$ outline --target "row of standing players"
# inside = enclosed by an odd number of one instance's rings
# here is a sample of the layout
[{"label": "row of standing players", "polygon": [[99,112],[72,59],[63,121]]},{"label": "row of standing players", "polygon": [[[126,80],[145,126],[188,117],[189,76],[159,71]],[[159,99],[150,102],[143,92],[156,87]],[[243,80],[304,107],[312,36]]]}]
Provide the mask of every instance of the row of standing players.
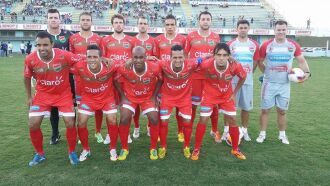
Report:
[{"label": "row of standing players", "polygon": [[[188,34],[187,38],[181,35],[176,33],[176,18],[170,15],[165,18],[165,33],[154,39],[147,34],[148,22],[144,17],[139,18],[138,22],[139,34],[134,37],[127,36],[123,33],[124,25],[124,18],[120,15],[116,15],[112,17],[111,22],[114,30],[114,34],[102,38],[96,34],[91,32],[92,18],[87,12],[80,15],[81,32],[71,35],[69,31],[61,30],[57,26],[57,12],[48,12],[48,32],[52,34],[57,29],[57,34],[52,35],[55,45],[60,44],[59,48],[65,49],[69,48],[72,53],[85,55],[86,51],[87,45],[94,44],[99,45],[102,51],[102,55],[106,58],[112,59],[114,63],[132,58],[132,48],[135,46],[143,46],[147,55],[146,60],[151,61],[159,60],[163,61],[170,60],[174,61],[171,51],[172,45],[179,45],[183,47],[185,52],[190,59],[211,55],[214,48],[220,41],[220,36],[210,31],[210,27],[212,19],[211,13],[206,12],[202,12],[199,17],[200,28],[196,31]],[[178,109],[177,115],[179,139],[185,142],[183,150],[185,157],[197,160],[198,158],[208,116],[211,115],[212,125],[212,129],[211,133],[217,142],[221,141],[219,133],[217,129],[218,110],[224,113],[225,119],[225,123],[231,126],[225,128],[223,136],[226,139],[231,136],[233,147],[232,154],[241,159],[245,159],[245,156],[238,150],[238,129],[236,125],[235,117],[236,113],[235,109],[224,109],[222,104],[206,104],[208,101],[203,98],[204,103],[201,107],[201,118],[196,129],[196,139],[194,151],[191,156],[189,147],[191,132],[190,128],[194,120],[197,105],[202,101],[202,90],[206,90],[205,83],[205,77],[201,72],[192,74],[192,112],[185,114],[184,112],[186,108]],[[244,134],[244,139],[250,140],[247,132],[248,116],[248,111],[252,109],[253,96],[252,79],[252,73],[258,64],[259,58],[259,48],[257,43],[247,37],[249,26],[248,21],[242,21],[237,24],[238,37],[232,41],[228,43],[233,57],[239,61],[244,70],[247,74],[243,88],[234,92],[238,97],[237,101],[242,111],[242,134]],[[166,141],[170,106],[178,107],[178,105],[163,105],[160,109],[161,120],[159,129],[155,129],[154,125],[150,125],[151,140],[150,157],[152,159],[164,158],[166,153],[167,146]],[[123,161],[128,154],[128,146],[126,145],[128,137],[129,126],[128,121],[121,117],[121,123],[118,130],[121,140],[123,147],[118,159]],[[80,136],[80,133],[88,138],[88,132],[80,127],[79,117],[78,119],[78,133],[84,149],[80,157],[81,161],[85,160],[90,154],[88,142],[86,146],[86,138]],[[35,146],[36,152],[35,158],[29,164],[32,165],[39,163],[35,159],[42,159],[43,152]],[[132,110],[130,104],[126,104],[126,108],[131,112],[126,112],[127,117],[140,110],[135,104]],[[117,155],[114,143],[110,147],[110,158],[116,161]],[[160,136],[161,144],[157,154],[155,143],[155,133]],[[76,96],[79,100],[79,95],[84,94],[80,92],[79,84],[79,78],[75,78],[76,82]],[[91,113],[81,108],[87,104],[80,104],[78,113],[87,115]],[[102,118],[102,113],[99,109],[95,113],[96,118]],[[113,125],[108,125],[109,137],[117,135],[111,135]],[[227,92],[229,87],[218,87],[218,90]],[[77,162],[76,158],[68,156],[73,164]],[[232,79],[233,74],[223,78],[227,81]],[[74,148],[69,148],[69,155],[74,154]],[[234,86],[241,82],[234,78],[233,82]],[[135,113],[135,121],[138,121],[139,114]],[[156,123],[151,118],[148,123]],[[134,132],[138,133],[136,125]],[[69,137],[67,132],[68,142],[70,147]],[[124,91],[126,84],[122,84]],[[114,136],[112,140],[117,141]],[[173,86],[177,89],[180,86]],[[221,79],[223,71],[219,77]],[[120,135],[121,130],[124,135]],[[181,134],[186,132],[186,136]],[[167,104],[172,101],[166,101]],[[124,128],[122,123],[126,124]],[[33,138],[31,134],[32,144]],[[299,56],[298,53],[294,56]]]}]

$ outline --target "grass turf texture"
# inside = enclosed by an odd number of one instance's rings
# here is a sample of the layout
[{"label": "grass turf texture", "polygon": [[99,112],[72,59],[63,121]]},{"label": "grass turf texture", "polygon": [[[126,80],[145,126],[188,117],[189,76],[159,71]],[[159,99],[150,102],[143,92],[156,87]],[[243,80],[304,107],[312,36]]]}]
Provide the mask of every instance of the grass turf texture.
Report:
[{"label": "grass turf texture", "polygon": [[[100,185],[116,184],[121,185],[149,185],[153,184],[162,185],[217,185],[221,184],[228,185],[328,185],[330,180],[329,161],[329,110],[330,106],[329,97],[329,83],[330,79],[328,71],[330,67],[329,59],[323,58],[312,58],[308,59],[313,77],[307,82],[303,84],[292,84],[290,108],[288,114],[288,126],[287,133],[291,145],[280,144],[278,138],[275,110],[272,111],[267,132],[267,140],[262,144],[258,144],[254,141],[258,135],[259,127],[259,110],[260,84],[257,80],[260,74],[258,70],[255,75],[254,98],[255,109],[251,112],[249,132],[253,142],[243,142],[240,147],[247,157],[247,161],[241,161],[230,155],[230,149],[227,145],[214,143],[209,134],[211,128],[209,123],[205,136],[199,162],[185,159],[182,152],[182,143],[177,142],[175,117],[172,112],[168,142],[168,153],[165,159],[154,161],[149,160],[149,140],[146,135],[146,119],[141,116],[141,137],[133,142],[130,146],[130,153],[127,160],[122,162],[110,162],[106,145],[96,143],[94,136],[94,119],[90,118],[89,125],[90,133],[91,159],[76,166],[71,166],[68,159],[64,123],[60,120],[60,132],[62,136],[60,143],[54,146],[49,145],[51,130],[49,119],[44,119],[42,126],[44,137],[44,148],[47,160],[43,163],[35,167],[29,168],[27,163],[32,159],[33,148],[29,138],[27,122],[27,111],[23,81],[23,57],[16,56],[12,58],[0,58],[0,80],[1,84],[0,99],[1,104],[0,111],[0,152],[1,162],[0,169],[1,185],[89,185],[93,184]],[[223,122],[222,116],[219,116],[219,122],[222,130]],[[102,129],[103,137],[106,132],[106,127],[104,123]],[[81,152],[81,145],[77,145],[77,153]]]}]

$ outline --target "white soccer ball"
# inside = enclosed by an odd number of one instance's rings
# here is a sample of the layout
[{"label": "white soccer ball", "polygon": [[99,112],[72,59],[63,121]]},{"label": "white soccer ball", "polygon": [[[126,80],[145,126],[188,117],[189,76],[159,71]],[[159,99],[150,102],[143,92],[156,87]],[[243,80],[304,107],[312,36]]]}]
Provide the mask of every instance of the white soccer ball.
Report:
[{"label": "white soccer ball", "polygon": [[302,69],[298,68],[293,68],[292,70],[291,68],[291,72],[290,70],[288,74],[288,79],[292,82],[298,83],[302,82],[302,80],[304,76],[304,71]]}]

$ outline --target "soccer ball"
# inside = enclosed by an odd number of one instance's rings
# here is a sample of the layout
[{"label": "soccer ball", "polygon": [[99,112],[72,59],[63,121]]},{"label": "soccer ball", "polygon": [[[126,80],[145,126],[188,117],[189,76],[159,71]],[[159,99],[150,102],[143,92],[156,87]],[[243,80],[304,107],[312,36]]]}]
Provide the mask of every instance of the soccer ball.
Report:
[{"label": "soccer ball", "polygon": [[288,74],[288,79],[292,82],[298,83],[302,82],[303,76],[304,78],[304,73],[302,69],[298,68],[293,68],[292,70],[291,68],[291,72],[290,70]]}]

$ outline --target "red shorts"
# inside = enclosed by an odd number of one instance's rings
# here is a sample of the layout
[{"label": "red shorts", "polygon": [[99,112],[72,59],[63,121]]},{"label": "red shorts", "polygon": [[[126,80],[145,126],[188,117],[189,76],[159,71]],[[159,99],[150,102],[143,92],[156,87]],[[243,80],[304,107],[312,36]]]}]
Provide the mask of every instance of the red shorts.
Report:
[{"label": "red shorts", "polygon": [[203,81],[205,80],[201,79],[193,79],[192,82],[192,95],[191,100],[192,98],[192,104],[195,105],[200,105],[202,96],[203,88]]},{"label": "red shorts", "polygon": [[176,107],[179,111],[178,115],[185,119],[191,119],[192,111],[192,105],[190,100],[177,102],[162,100],[160,107],[160,118],[164,120],[167,119],[169,119],[171,115],[173,107]]},{"label": "red shorts", "polygon": [[73,102],[72,98],[72,94],[70,91],[66,91],[66,92],[59,95],[54,95],[46,93],[36,93],[32,101],[32,105],[30,106],[29,113],[29,117],[38,116],[50,117],[50,112],[52,107],[57,107],[59,112],[59,116],[70,117],[74,117],[75,115]]},{"label": "red shorts", "polygon": [[140,106],[143,116],[144,115],[150,112],[155,111],[157,112],[159,110],[156,107],[155,103],[150,100],[151,99],[146,99],[146,100],[139,102],[135,102],[127,101],[123,102],[122,107],[128,109],[133,112],[133,116],[135,113],[135,108],[137,108],[137,106]]},{"label": "red shorts", "polygon": [[78,112],[82,114],[90,115],[94,115],[96,110],[102,110],[104,114],[113,114],[117,113],[117,106],[114,99],[112,98],[102,102],[87,102],[81,101],[81,103],[79,106]]},{"label": "red shorts", "polygon": [[217,106],[218,108],[218,112],[221,113],[228,115],[235,116],[236,114],[235,102],[232,100],[218,100],[203,98],[200,109],[200,116],[210,116],[212,113],[214,107]]}]

